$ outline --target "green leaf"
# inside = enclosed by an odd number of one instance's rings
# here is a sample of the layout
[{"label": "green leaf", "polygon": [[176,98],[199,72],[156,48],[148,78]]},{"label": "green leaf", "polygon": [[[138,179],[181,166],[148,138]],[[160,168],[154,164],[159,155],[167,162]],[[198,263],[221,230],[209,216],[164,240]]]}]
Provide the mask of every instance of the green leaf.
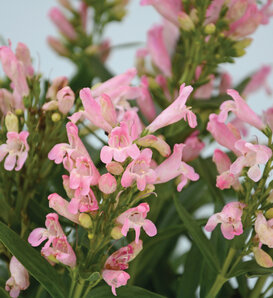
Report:
[{"label": "green leaf", "polygon": [[246,274],[250,277],[265,275],[272,274],[273,272],[273,268],[265,268],[258,265],[255,260],[250,260],[252,261],[240,262],[232,271],[228,276],[228,278],[239,276]]},{"label": "green leaf", "polygon": [[179,202],[176,196],[174,196],[174,201],[178,214],[180,218],[184,223],[188,231],[196,245],[199,249],[205,260],[214,270],[219,271],[220,266],[216,251],[210,242],[202,231],[200,226],[197,223],[187,211]]},{"label": "green leaf", "polygon": [[[142,288],[134,286],[124,286],[126,287],[121,287],[117,289],[117,296],[120,298],[136,297],[137,298],[164,298],[164,296],[159,295]],[[102,286],[91,290],[86,297],[87,298],[105,298],[110,297],[108,298],[113,298],[113,294],[112,294],[110,286]]]},{"label": "green leaf", "polygon": [[23,240],[12,230],[7,226],[4,223],[0,222],[0,240],[9,250],[24,266],[27,270],[49,293],[52,297],[57,298],[67,297],[65,289],[62,284],[60,277],[56,272],[54,268],[33,248],[29,244]]}]

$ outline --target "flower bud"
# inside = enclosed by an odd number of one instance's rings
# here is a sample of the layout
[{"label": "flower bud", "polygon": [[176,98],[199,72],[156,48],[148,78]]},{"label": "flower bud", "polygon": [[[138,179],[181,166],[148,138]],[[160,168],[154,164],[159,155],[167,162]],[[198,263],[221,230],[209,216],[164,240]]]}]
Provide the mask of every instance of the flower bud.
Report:
[{"label": "flower bud", "polygon": [[19,129],[18,124],[18,120],[17,116],[10,112],[8,112],[5,118],[5,125],[7,129],[8,132],[18,132]]},{"label": "flower bud", "polygon": [[187,31],[187,32],[190,31],[194,30],[195,26],[191,18],[184,12],[180,12],[178,18],[179,23],[182,30]]},{"label": "flower bud", "polygon": [[65,87],[58,91],[57,95],[58,105],[59,111],[64,115],[68,113],[73,106],[75,98],[75,95],[71,88],[69,86],[65,86]]},{"label": "flower bud", "polygon": [[23,110],[21,109],[16,109],[15,112],[16,115],[19,116],[23,115]]},{"label": "flower bud", "polygon": [[51,118],[53,122],[57,122],[61,120],[61,116],[60,113],[55,112],[55,113],[52,114]]},{"label": "flower bud", "polygon": [[92,228],[93,224],[91,219],[89,215],[85,213],[81,213],[79,216],[79,221],[82,226],[87,229],[88,229]]},{"label": "flower bud", "polygon": [[144,191],[139,192],[137,196],[136,195],[135,199],[143,199],[151,195],[151,193],[155,194],[157,197],[156,193],[153,193],[155,189],[155,186],[152,184],[148,184],[145,189]]},{"label": "flower bud", "polygon": [[124,169],[120,163],[113,161],[109,163],[106,166],[107,169],[109,173],[110,173],[114,175],[118,175],[123,174],[121,173],[125,170]]},{"label": "flower bud", "polygon": [[92,233],[88,233],[88,239],[90,239],[90,240],[94,238],[94,234]]},{"label": "flower bud", "polygon": [[206,25],[204,30],[205,34],[210,35],[214,33],[216,29],[216,26],[212,23]]},{"label": "flower bud", "polygon": [[267,219],[272,219],[273,217],[273,208],[271,208],[267,210],[265,214],[265,215]]},{"label": "flower bud", "polygon": [[102,192],[106,194],[110,194],[114,192],[116,190],[117,184],[116,179],[109,173],[102,175],[99,180],[99,188]]},{"label": "flower bud", "polygon": [[190,12],[190,16],[191,20],[195,23],[193,24],[197,24],[199,21],[198,12],[196,8],[193,8]]},{"label": "flower bud", "polygon": [[240,57],[244,55],[245,53],[245,48],[246,48],[252,43],[252,39],[250,38],[246,38],[237,42],[236,43],[234,46],[234,48],[238,57]]},{"label": "flower bud", "polygon": [[260,248],[258,247],[254,247],[253,250],[254,255],[257,263],[261,266],[265,268],[269,268],[273,267],[273,262],[271,256],[269,255]]},{"label": "flower bud", "polygon": [[49,45],[55,52],[61,56],[65,56],[65,57],[69,56],[69,52],[67,48],[57,39],[51,36],[48,36],[47,39],[47,41]]},{"label": "flower bud", "polygon": [[111,232],[111,235],[113,239],[117,240],[123,237],[123,234],[121,232],[121,228],[116,226],[116,227],[113,228]]}]

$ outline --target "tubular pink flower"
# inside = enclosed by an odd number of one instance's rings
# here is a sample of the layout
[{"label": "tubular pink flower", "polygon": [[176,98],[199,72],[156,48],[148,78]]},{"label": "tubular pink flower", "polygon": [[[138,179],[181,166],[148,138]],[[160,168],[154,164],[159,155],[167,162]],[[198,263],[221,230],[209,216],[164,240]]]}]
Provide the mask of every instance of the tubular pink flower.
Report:
[{"label": "tubular pink flower", "polygon": [[234,238],[235,235],[241,235],[243,232],[243,228],[241,220],[241,217],[243,213],[243,208],[247,207],[246,206],[245,204],[238,202],[233,202],[226,204],[220,213],[217,213],[211,216],[208,221],[205,227],[206,231],[210,232],[214,230],[218,223],[221,223],[221,230],[224,237],[229,240]]},{"label": "tubular pink flower", "polygon": [[162,90],[164,94],[164,95],[168,101],[171,101],[172,99],[172,97],[168,88],[167,79],[162,75],[157,75],[156,77],[156,81],[159,86]]},{"label": "tubular pink flower", "polygon": [[56,26],[60,32],[61,33],[67,38],[71,40],[76,40],[77,38],[77,34],[74,28],[61,11],[57,7],[53,7],[49,12],[49,16],[51,20]]},{"label": "tubular pink flower", "polygon": [[223,102],[220,107],[221,112],[220,113],[217,119],[221,122],[225,122],[228,116],[228,112],[231,111],[240,119],[245,122],[255,127],[260,130],[261,130],[265,127],[263,123],[253,110],[249,107],[245,101],[239,94],[236,90],[230,89],[228,91],[227,89],[227,94],[231,96],[232,97],[234,101],[230,100]]},{"label": "tubular pink flower", "polygon": [[208,76],[209,82],[205,84],[198,88],[197,89],[194,94],[194,97],[197,99],[205,100],[211,98],[213,90],[213,87],[215,76],[213,75]]},{"label": "tubular pink flower", "polygon": [[225,0],[213,0],[209,6],[206,12],[206,16],[205,25],[206,25],[210,23],[216,23],[216,22],[218,19],[222,8],[224,4]]},{"label": "tubular pink flower", "polygon": [[126,211],[120,215],[118,216],[116,220],[119,225],[122,225],[121,233],[125,236],[127,236],[127,234],[130,228],[134,229],[135,231],[135,241],[137,245],[139,242],[140,230],[142,226],[144,230],[148,236],[152,237],[156,235],[157,234],[157,230],[155,226],[152,221],[146,219],[148,213],[150,209],[148,204],[146,203],[142,203],[135,208],[131,208]]},{"label": "tubular pink flower", "polygon": [[154,25],[148,32],[147,43],[147,47],[149,52],[151,56],[152,61],[161,72],[167,77],[171,77],[171,62],[170,57],[165,44],[164,45],[163,32],[163,25]]},{"label": "tubular pink flower", "polygon": [[156,181],[156,176],[155,171],[151,169],[151,166],[152,152],[150,149],[146,148],[147,149],[142,150],[139,156],[128,165],[125,171],[122,176],[121,181],[122,186],[124,187],[128,187],[132,185],[135,180],[137,184],[137,188],[141,191],[145,189],[147,184],[152,184]]},{"label": "tubular pink flower", "polygon": [[28,242],[34,247],[38,246],[47,239],[49,239],[48,240],[44,246],[48,248],[51,244],[54,238],[64,236],[64,233],[61,226],[60,225],[58,219],[58,215],[55,213],[50,213],[46,216],[46,220],[45,223],[46,229],[44,228],[37,228],[33,230],[30,234],[28,238]]},{"label": "tubular pink flower", "polygon": [[32,77],[34,74],[34,70],[32,64],[30,53],[30,52],[27,46],[24,44],[20,42],[17,44],[16,51],[16,58],[20,61],[22,62],[24,68],[24,72],[27,77]]},{"label": "tubular pink flower", "polygon": [[57,100],[57,95],[58,91],[59,91],[68,85],[68,78],[64,76],[59,76],[61,77],[56,77],[52,82],[52,83],[48,89],[46,94],[46,98],[49,99],[53,100]]},{"label": "tubular pink flower", "polygon": [[48,44],[51,48],[53,50],[58,54],[61,56],[69,56],[69,51],[63,44],[60,40],[54,37],[50,36],[47,37],[47,42]]},{"label": "tubular pink flower", "polygon": [[273,107],[272,107],[268,109],[267,109],[265,113],[264,112],[265,120],[265,121],[272,131],[273,131]]},{"label": "tubular pink flower", "polygon": [[11,277],[6,281],[5,290],[9,292],[10,296],[13,298],[17,298],[19,295],[21,290],[26,290],[29,286],[30,285],[29,280],[29,276],[28,272],[22,264],[13,256],[12,257],[9,266]]},{"label": "tubular pink flower", "polygon": [[226,94],[227,90],[231,88],[232,86],[232,78],[229,73],[225,72],[221,74],[221,79],[219,89],[219,93],[222,94]]},{"label": "tubular pink flower", "polygon": [[171,154],[171,150],[169,145],[163,140],[163,138],[159,136],[159,137],[152,135],[147,135],[143,137],[138,139],[137,138],[136,144],[143,147],[151,147],[157,150],[162,156],[167,157]]},{"label": "tubular pink flower", "polygon": [[255,230],[259,238],[260,243],[261,243],[268,246],[268,247],[273,248],[273,219],[271,219],[267,221],[262,212],[259,212],[256,219],[255,224]]},{"label": "tubular pink flower", "polygon": [[139,156],[140,152],[136,144],[132,144],[133,140],[129,133],[129,130],[126,122],[121,122],[119,127],[114,128],[111,132],[109,138],[108,142],[109,146],[104,146],[101,151],[100,155],[101,161],[107,164],[113,160],[120,162],[124,162],[128,156],[134,159]]},{"label": "tubular pink flower", "polygon": [[183,161],[188,162],[189,162],[197,158],[200,154],[205,145],[204,142],[200,141],[198,138],[199,131],[194,131],[185,141],[185,146],[183,149],[183,155],[182,157]]},{"label": "tubular pink flower", "polygon": [[116,288],[126,285],[128,280],[130,277],[130,276],[127,272],[120,270],[112,270],[104,269],[102,272],[102,277],[109,286],[111,286],[112,291],[113,295],[117,296],[116,292]]},{"label": "tubular pink flower", "polygon": [[271,67],[269,66],[262,66],[261,69],[254,73],[251,78],[249,82],[246,86],[243,91],[243,96],[247,96],[252,93],[263,87],[265,87],[266,92],[270,95],[271,94],[271,90],[267,82],[267,79],[271,71]]},{"label": "tubular pink flower", "polygon": [[44,240],[49,239],[42,248],[41,252],[44,257],[51,262],[54,258],[58,261],[73,268],[76,264],[76,257],[74,252],[72,248],[68,242],[66,237],[59,223],[58,219],[58,215],[55,213],[51,213],[46,216],[46,220],[45,224],[48,229],[40,228],[35,229],[31,232],[28,238],[28,242],[33,246],[39,246]]},{"label": "tubular pink flower", "polygon": [[146,129],[151,133],[152,133],[161,128],[177,122],[183,118],[183,119],[188,121],[190,127],[193,128],[197,126],[197,124],[196,117],[194,113],[190,111],[190,109],[185,106],[185,104],[189,96],[193,89],[191,86],[186,86],[186,88],[184,83],[180,88],[180,92],[178,98],[168,107],[159,114],[155,119]]},{"label": "tubular pink flower", "polygon": [[72,221],[77,224],[80,224],[79,219],[79,213],[77,212],[73,214],[69,211],[69,203],[68,201],[64,199],[56,193],[54,193],[48,196],[49,203],[49,207],[55,210],[59,215],[63,216],[71,221]]},{"label": "tubular pink flower", "polygon": [[8,153],[8,155],[5,160],[4,164],[4,168],[8,171],[10,171],[14,169],[17,171],[21,170],[27,158],[29,149],[29,144],[28,146],[27,139],[29,134],[27,131],[23,131],[19,133],[15,132],[8,132],[7,135],[7,140],[6,144],[4,144],[0,145],[0,161],[2,161],[5,157]]},{"label": "tubular pink flower", "polygon": [[182,5],[180,0],[141,0],[140,3],[142,5],[152,5],[157,11],[160,14],[165,18],[174,24],[179,27],[178,17],[178,13],[182,10]]},{"label": "tubular pink flower", "polygon": [[60,112],[65,115],[70,111],[73,106],[75,98],[75,95],[71,88],[68,86],[67,86],[59,90],[57,94],[58,106]]},{"label": "tubular pink flower", "polygon": [[114,192],[115,192],[117,185],[116,179],[110,173],[106,173],[100,177],[98,185],[99,185],[99,189],[104,193],[106,194],[110,194]]},{"label": "tubular pink flower", "polygon": [[19,109],[23,110],[24,108],[23,103],[19,101],[20,102],[16,101],[16,99],[13,94],[6,89],[2,88],[0,88],[0,109],[3,115],[6,115],[9,111],[13,111],[14,110]]},{"label": "tubular pink flower", "polygon": [[209,119],[209,121],[207,125],[207,129],[212,135],[217,142],[221,145],[229,149],[235,153],[237,155],[241,155],[241,154],[235,147],[235,142],[241,139],[240,134],[240,133],[236,127],[235,127],[230,123],[227,125],[222,122],[219,121],[219,119],[218,115],[214,114],[210,114]]},{"label": "tubular pink flower", "polygon": [[259,168],[259,164],[266,164],[272,155],[272,150],[266,146],[262,145],[255,145],[247,142],[243,140],[240,140],[235,143],[235,148],[242,154],[236,160],[230,167],[230,172],[235,175],[239,175],[244,167],[249,167],[248,174],[249,178],[256,182],[261,179],[262,173]]},{"label": "tubular pink flower", "polygon": [[105,130],[106,132],[110,133],[113,127],[117,124],[115,108],[114,107],[110,97],[106,94],[102,94],[98,99],[94,99],[90,88],[83,88],[80,92],[80,97],[82,101],[84,108],[84,112],[78,112],[74,114],[69,118],[72,122],[76,122],[83,116],[96,126],[101,128]]},{"label": "tubular pink flower", "polygon": [[180,181],[177,187],[177,191],[181,191],[186,184],[188,179],[194,181],[199,180],[199,175],[195,172],[193,168],[182,161],[182,152],[185,145],[183,144],[174,144],[173,154],[170,156],[158,166],[156,167],[155,171],[157,178],[154,184],[159,184],[164,183],[173,179],[180,176]]},{"label": "tubular pink flower", "polygon": [[130,136],[132,139],[134,141],[139,138],[140,135],[143,130],[143,125],[140,119],[136,110],[132,109],[126,111],[123,116],[122,121],[126,123],[128,127]]}]

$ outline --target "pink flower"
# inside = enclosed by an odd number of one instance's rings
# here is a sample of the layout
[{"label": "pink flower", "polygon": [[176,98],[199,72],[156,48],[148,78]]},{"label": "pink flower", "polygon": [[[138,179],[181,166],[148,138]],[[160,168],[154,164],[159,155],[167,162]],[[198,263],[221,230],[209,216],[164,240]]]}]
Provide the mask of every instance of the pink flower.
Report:
[{"label": "pink flower", "polygon": [[273,132],[273,107],[272,107],[268,109],[267,109],[265,113],[264,114],[265,120],[267,124]]},{"label": "pink flower", "polygon": [[217,142],[221,145],[231,150],[237,155],[241,155],[241,154],[235,147],[235,142],[241,139],[240,134],[240,133],[237,128],[230,123],[227,125],[220,121],[218,115],[214,114],[210,114],[209,119],[209,121],[207,125],[207,129],[212,135]]},{"label": "pink flower", "polygon": [[28,242],[33,246],[39,246],[43,241],[48,240],[43,247],[41,251],[42,255],[46,257],[51,263],[54,259],[54,263],[58,261],[73,268],[76,264],[76,257],[74,252],[72,248],[68,242],[66,237],[59,223],[58,219],[58,215],[55,213],[51,213],[46,216],[46,220],[45,224],[48,229],[41,228],[37,228],[33,230],[30,234],[28,238]]},{"label": "pink flower", "polygon": [[259,212],[256,219],[255,224],[255,230],[259,238],[260,243],[261,243],[268,246],[268,247],[273,248],[273,219],[271,219],[267,221],[262,212]]},{"label": "pink flower", "polygon": [[47,42],[52,49],[58,54],[61,56],[69,56],[69,51],[63,44],[60,40],[54,37],[50,36],[47,37]]},{"label": "pink flower", "polygon": [[230,100],[223,102],[220,107],[221,112],[220,113],[218,117],[219,122],[223,122],[227,119],[228,115],[228,112],[231,111],[240,119],[245,122],[255,127],[260,130],[264,129],[264,125],[260,118],[259,118],[253,110],[249,107],[245,101],[239,94],[236,90],[230,89],[228,91],[227,89],[227,94],[231,96],[232,97],[234,101]]},{"label": "pink flower", "polygon": [[83,88],[80,92],[80,97],[82,101],[84,108],[84,112],[78,112],[74,114],[69,118],[72,122],[76,122],[83,116],[89,120],[94,125],[103,129],[107,132],[110,133],[112,129],[117,123],[115,108],[114,107],[110,97],[106,94],[102,94],[98,99],[93,99],[92,92],[90,88]]},{"label": "pink flower", "polygon": [[259,168],[259,164],[266,164],[272,155],[272,150],[266,146],[262,145],[255,145],[247,142],[243,140],[240,140],[235,143],[235,148],[242,154],[236,160],[230,167],[230,172],[235,175],[239,175],[244,167],[249,167],[248,174],[249,178],[256,182],[261,179],[262,173]]},{"label": "pink flower", "polygon": [[135,208],[131,208],[126,211],[120,215],[118,216],[116,220],[118,224],[122,226],[121,231],[121,233],[125,236],[127,236],[127,234],[130,228],[134,229],[136,234],[135,237],[135,241],[137,245],[139,241],[139,239],[141,226],[144,230],[148,236],[152,237],[156,235],[157,234],[157,230],[154,224],[150,220],[146,219],[148,213],[150,209],[148,204],[146,203],[142,203]]},{"label": "pink flower", "polygon": [[114,192],[116,192],[115,191],[117,187],[117,183],[115,178],[109,173],[105,173],[107,174],[102,175],[99,180],[99,188],[102,192],[106,194],[110,194]]},{"label": "pink flower", "polygon": [[2,88],[0,88],[0,109],[3,115],[5,115],[10,111],[12,111],[18,109],[24,109],[22,102],[17,102],[16,99],[13,94],[6,89]]},{"label": "pink flower", "polygon": [[218,21],[219,15],[220,13],[223,5],[225,1],[226,0],[212,0],[211,3],[208,8],[206,12],[206,16],[205,25],[211,23],[216,23],[217,19]]},{"label": "pink flower", "polygon": [[17,44],[16,51],[16,58],[21,62],[22,62],[24,68],[24,72],[27,77],[32,77],[34,74],[34,70],[32,64],[30,53],[30,52],[26,45],[20,42]]},{"label": "pink flower", "polygon": [[68,78],[64,76],[62,76],[55,78],[52,82],[52,83],[48,89],[46,94],[46,98],[48,99],[55,100],[57,99],[57,93],[66,86],[68,85]]},{"label": "pink flower", "polygon": [[166,47],[164,43],[163,34],[163,25],[155,25],[148,31],[147,46],[149,52],[151,56],[152,61],[160,70],[165,76],[170,77],[171,75],[171,62],[169,54]]},{"label": "pink flower", "polygon": [[140,4],[143,5],[152,5],[157,11],[160,14],[165,18],[177,26],[179,26],[178,18],[178,14],[182,9],[182,5],[180,0],[141,0]]},{"label": "pink flower", "polygon": [[217,148],[214,152],[213,157],[213,162],[216,164],[217,170],[220,175],[217,176],[217,179],[216,186],[221,189],[227,189],[231,187],[231,186],[236,190],[240,190],[241,186],[238,179],[238,175],[233,175],[230,171],[231,162],[227,154],[226,154],[222,151],[218,149]]},{"label": "pink flower", "polygon": [[141,191],[145,189],[147,184],[152,184],[156,181],[156,176],[155,171],[151,169],[150,164],[151,164],[152,152],[150,149],[146,148],[146,149],[142,150],[139,156],[128,165],[125,171],[122,176],[121,181],[121,183],[123,187],[130,187],[135,180],[137,184],[137,188]]},{"label": "pink flower", "polygon": [[140,152],[136,144],[133,144],[133,138],[130,136],[128,127],[125,122],[121,122],[119,127],[114,128],[111,132],[109,138],[108,142],[109,146],[104,146],[101,151],[100,155],[101,161],[107,164],[113,160],[120,162],[124,162],[128,156],[134,159],[139,156]]},{"label": "pink flower", "polygon": [[155,172],[157,177],[154,184],[164,183],[173,179],[180,176],[180,182],[177,187],[177,191],[181,191],[186,184],[188,179],[194,181],[199,180],[199,175],[195,172],[193,168],[182,161],[182,152],[185,145],[183,144],[174,144],[173,154],[170,156],[158,166],[156,167]]},{"label": "pink flower", "polygon": [[246,86],[243,91],[243,96],[247,96],[252,93],[263,87],[265,87],[266,92],[270,95],[271,94],[271,90],[267,81],[267,79],[271,71],[271,67],[269,66],[262,66],[261,69],[254,73],[251,78],[249,82]]},{"label": "pink flower", "polygon": [[128,246],[120,248],[119,250],[115,252],[107,258],[106,262],[102,271],[102,277],[105,281],[112,288],[112,292],[116,297],[116,288],[127,284],[127,282],[130,277],[130,275],[123,270],[128,268],[128,263],[134,259],[139,253],[142,249],[142,242],[141,239],[138,243],[132,242]]},{"label": "pink flower", "polygon": [[205,146],[204,142],[200,141],[198,138],[199,131],[194,131],[185,141],[185,146],[183,149],[183,155],[182,157],[183,161],[188,162],[189,162],[197,158],[204,147]]},{"label": "pink flower", "polygon": [[190,127],[193,128],[197,126],[197,124],[196,117],[194,113],[190,111],[190,109],[185,106],[185,104],[189,96],[193,89],[191,86],[186,86],[186,88],[184,83],[180,88],[180,92],[178,98],[168,107],[159,114],[155,119],[146,129],[151,133],[152,133],[161,128],[177,122],[183,118],[183,119],[188,121]]},{"label": "pink flower", "polygon": [[221,74],[221,79],[219,89],[219,93],[222,94],[226,94],[227,90],[231,88],[232,86],[232,77],[228,74],[230,73],[225,72]]},{"label": "pink flower", "polygon": [[9,266],[11,277],[6,281],[5,290],[9,292],[10,296],[13,298],[17,298],[19,295],[21,290],[26,290],[29,286],[29,276],[28,272],[22,264],[13,256],[12,257]]},{"label": "pink flower", "polygon": [[76,40],[77,36],[77,34],[74,28],[61,11],[57,7],[53,7],[49,12],[49,16],[51,20],[56,26],[61,33],[67,38],[71,40]]},{"label": "pink flower", "polygon": [[56,193],[54,193],[48,196],[49,203],[49,207],[55,210],[59,215],[63,216],[73,222],[77,224],[79,224],[79,214],[78,212],[74,213],[70,212],[69,207],[69,203],[68,201],[64,199]]},{"label": "pink flower", "polygon": [[57,96],[58,103],[58,107],[61,113],[65,115],[66,114],[68,113],[73,106],[75,98],[75,95],[71,88],[68,86],[65,87],[58,91]]},{"label": "pink flower", "polygon": [[218,223],[221,223],[221,230],[224,237],[229,240],[234,238],[235,235],[241,235],[243,232],[243,228],[241,220],[241,217],[243,213],[243,208],[247,207],[246,206],[245,204],[238,202],[233,202],[226,204],[220,213],[217,213],[211,216],[208,221],[205,227],[206,231],[210,232],[214,230]]},{"label": "pink flower", "polygon": [[15,170],[18,171],[22,168],[27,158],[29,149],[29,144],[28,146],[27,139],[29,134],[27,131],[23,131],[19,133],[15,132],[8,132],[7,135],[7,140],[6,144],[4,144],[0,145],[0,161],[2,161],[5,157],[8,153],[8,155],[5,160],[4,164],[4,168],[9,171],[13,170],[15,166]]}]

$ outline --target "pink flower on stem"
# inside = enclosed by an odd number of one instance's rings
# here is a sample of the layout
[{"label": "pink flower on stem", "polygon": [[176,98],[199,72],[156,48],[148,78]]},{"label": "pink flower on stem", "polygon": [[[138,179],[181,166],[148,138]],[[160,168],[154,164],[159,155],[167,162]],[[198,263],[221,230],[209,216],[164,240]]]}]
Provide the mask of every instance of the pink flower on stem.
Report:
[{"label": "pink flower on stem", "polygon": [[115,108],[114,107],[110,97],[106,94],[102,94],[98,99],[93,98],[91,88],[83,88],[80,92],[80,97],[82,101],[84,107],[84,111],[77,112],[72,115],[69,119],[73,122],[77,122],[82,116],[88,119],[94,125],[101,128],[107,132],[110,133],[112,129],[117,123]]},{"label": "pink flower on stem", "polygon": [[100,191],[101,191],[106,194],[110,194],[114,192],[116,192],[115,191],[117,187],[117,183],[115,177],[110,174],[111,173],[106,173],[101,176],[99,180],[99,187]]},{"label": "pink flower on stem", "polygon": [[182,157],[183,161],[188,162],[189,162],[197,158],[200,154],[200,153],[205,146],[204,142],[200,141],[198,138],[199,131],[194,131],[185,141],[185,146],[183,149],[183,155]]},{"label": "pink flower on stem", "polygon": [[50,86],[47,91],[46,96],[47,99],[56,100],[57,98],[57,93],[62,89],[68,85],[68,78],[64,76],[59,76],[61,77],[56,77],[52,82]]},{"label": "pink flower on stem", "polygon": [[164,45],[163,30],[163,25],[155,25],[148,31],[147,46],[149,52],[151,56],[152,61],[156,66],[166,77],[170,77],[171,75],[171,62],[170,57],[165,44]]},{"label": "pink flower on stem", "polygon": [[125,286],[130,278],[130,275],[126,272],[122,270],[114,270],[104,269],[102,272],[102,277],[109,286],[111,286],[112,291],[113,295],[117,296],[116,292],[116,288],[120,287],[121,286]]},{"label": "pink flower on stem", "polygon": [[222,151],[218,149],[217,148],[214,152],[213,157],[213,162],[216,164],[217,170],[220,175],[217,176],[216,186],[221,189],[227,189],[231,187],[232,186],[235,190],[239,190],[241,186],[238,179],[238,175],[236,176],[230,172],[231,161],[230,160],[227,154]]},{"label": "pink flower on stem", "polygon": [[240,119],[245,122],[255,127],[260,130],[264,129],[265,126],[261,120],[256,114],[248,105],[245,101],[239,94],[236,90],[230,89],[228,91],[227,89],[227,94],[231,96],[233,99],[233,101],[231,100],[226,101],[221,104],[220,109],[221,111],[217,119],[221,122],[225,122],[228,116],[228,112],[231,111]]},{"label": "pink flower on stem", "polygon": [[7,140],[6,144],[4,144],[0,145],[0,161],[2,161],[5,157],[8,153],[8,155],[5,160],[4,164],[4,168],[9,171],[13,170],[15,166],[15,170],[18,171],[22,168],[27,158],[29,149],[29,144],[28,146],[27,139],[29,134],[27,131],[23,131],[19,133],[15,132],[8,132],[7,135]]},{"label": "pink flower on stem", "polygon": [[123,187],[128,187],[132,185],[135,180],[137,184],[137,188],[141,191],[145,189],[147,184],[152,184],[156,181],[156,176],[155,171],[151,169],[151,166],[152,152],[150,149],[146,148],[146,149],[142,150],[139,156],[129,164],[123,174],[121,179],[121,183]]},{"label": "pink flower on stem", "polygon": [[51,20],[56,26],[60,32],[61,33],[67,38],[71,40],[76,40],[77,38],[77,34],[74,28],[61,11],[57,7],[53,7],[49,12],[49,16]]},{"label": "pink flower on stem", "polygon": [[255,230],[259,238],[260,244],[262,244],[266,245],[271,248],[273,248],[273,219],[271,219],[267,221],[262,212],[259,212],[255,221]]},{"label": "pink flower on stem", "polygon": [[243,140],[240,140],[235,143],[235,148],[242,154],[236,160],[230,167],[230,172],[235,175],[239,175],[244,167],[250,167],[247,173],[249,178],[256,182],[260,180],[262,176],[262,173],[259,167],[259,164],[266,164],[272,155],[272,150],[266,146],[262,145],[255,145],[247,142]]},{"label": "pink flower on stem", "polygon": [[19,295],[21,290],[26,290],[29,286],[29,276],[28,272],[22,264],[13,256],[12,257],[9,266],[11,277],[6,281],[5,290],[9,292],[10,296],[13,298],[17,298]]},{"label": "pink flower on stem", "polygon": [[189,96],[193,89],[191,86],[186,86],[186,88],[184,83],[180,88],[180,92],[178,98],[169,106],[158,115],[155,119],[146,129],[151,133],[152,133],[161,128],[177,122],[183,118],[183,119],[188,121],[190,127],[193,128],[197,126],[196,115],[192,112],[191,112],[189,108],[187,108],[185,104]]},{"label": "pink flower on stem", "polygon": [[241,235],[243,232],[243,228],[242,224],[241,219],[243,212],[243,208],[247,207],[246,206],[245,204],[238,202],[231,202],[227,204],[226,204],[220,213],[217,213],[211,216],[208,221],[205,227],[206,231],[210,232],[214,230],[218,223],[221,223],[221,230],[224,237],[229,240],[234,238],[235,235]]},{"label": "pink flower on stem", "polygon": [[155,226],[152,221],[146,219],[148,213],[150,209],[148,204],[146,203],[142,203],[136,207],[132,208],[129,209],[120,215],[118,216],[116,220],[118,224],[122,226],[121,231],[121,233],[125,236],[127,236],[127,234],[130,228],[134,229],[135,231],[135,241],[137,245],[139,242],[140,230],[142,226],[144,230],[148,236],[152,237],[156,235],[157,234],[157,230]]},{"label": "pink flower on stem", "polygon": [[60,112],[65,115],[70,111],[73,106],[75,98],[75,95],[71,88],[68,86],[67,86],[59,90],[57,94],[58,106]]},{"label": "pink flower on stem", "polygon": [[226,94],[227,90],[231,88],[232,86],[232,78],[229,73],[225,72],[221,74],[221,79],[219,89],[219,93],[222,94]]},{"label": "pink flower on stem", "polygon": [[101,161],[107,164],[110,163],[113,159],[118,162],[124,162],[128,156],[134,159],[138,157],[140,153],[139,149],[136,144],[132,144],[133,140],[129,133],[129,130],[126,122],[121,122],[119,127],[114,128],[111,132],[109,138],[108,142],[109,146],[104,146],[101,151],[100,155]]},{"label": "pink flower on stem", "polygon": [[27,77],[32,77],[34,74],[34,70],[32,64],[29,48],[28,50],[27,46],[23,43],[19,42],[17,45],[15,54],[17,59],[22,62],[24,68],[24,72]]},{"label": "pink flower on stem", "polygon": [[170,156],[158,166],[157,166],[155,170],[156,176],[156,180],[153,184],[159,184],[164,183],[173,179],[179,176],[180,181],[177,187],[177,191],[181,191],[188,181],[189,180],[195,181],[199,179],[199,175],[195,172],[193,168],[182,161],[182,152],[185,146],[184,144],[174,144],[173,154]]},{"label": "pink flower on stem", "polygon": [[76,264],[76,256],[72,248],[68,242],[66,237],[59,223],[58,219],[58,215],[55,213],[51,213],[46,216],[46,220],[45,224],[47,229],[41,228],[37,228],[32,231],[28,237],[28,241],[31,245],[35,247],[40,245],[43,241],[48,240],[43,247],[41,251],[42,255],[45,256],[48,261],[53,263],[58,261],[73,268]]},{"label": "pink flower on stem", "polygon": [[220,121],[218,115],[214,114],[210,114],[209,119],[209,121],[207,125],[207,129],[212,135],[217,142],[221,145],[229,149],[235,153],[237,155],[241,155],[241,154],[235,147],[235,142],[241,139],[239,130],[229,122],[227,125]]}]

